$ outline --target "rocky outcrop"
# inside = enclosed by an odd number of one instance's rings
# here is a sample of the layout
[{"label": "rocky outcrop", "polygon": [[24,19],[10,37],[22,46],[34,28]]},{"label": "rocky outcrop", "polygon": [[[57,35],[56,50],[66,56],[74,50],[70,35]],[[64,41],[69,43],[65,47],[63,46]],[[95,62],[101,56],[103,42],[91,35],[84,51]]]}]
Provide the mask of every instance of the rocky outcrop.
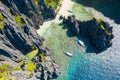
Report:
[{"label": "rocky outcrop", "polygon": [[[43,47],[43,39],[39,37],[35,30],[37,30],[34,28],[38,28],[40,24],[42,24],[44,20],[50,19],[54,18],[54,10],[51,8],[47,8],[45,4],[44,5],[44,0],[36,0],[37,2],[35,3],[39,3],[38,5],[33,2],[35,1],[31,0],[1,0],[0,3],[0,14],[3,18],[5,20],[0,21],[0,26],[1,28],[1,23],[3,28],[2,30],[0,27],[0,67],[2,67],[3,64],[6,64],[10,66],[7,69],[8,71],[12,69],[13,71],[7,76],[9,77],[13,77],[14,75],[15,79],[13,80],[40,80],[40,78],[43,80],[47,80],[55,77],[57,77],[52,75],[59,75],[58,70],[59,70],[57,65],[51,56],[52,55],[46,56],[47,61],[43,63],[39,62],[41,66],[35,68],[35,70],[40,69],[42,69],[42,71],[38,71],[36,72],[34,71],[29,74],[28,73],[30,72],[23,68],[27,65],[28,62],[26,58],[25,59],[25,54],[31,51],[32,50],[38,50],[38,56],[39,54],[41,58],[41,52],[48,50],[47,49]],[[48,63],[52,65],[51,66],[50,68],[53,70],[46,70],[46,66]],[[15,71],[13,70],[15,66],[20,67],[21,70],[19,70]],[[39,77],[39,78],[34,75],[34,74],[39,73],[40,76]],[[23,63],[21,66],[20,62],[23,61]],[[51,52],[47,51],[47,55],[48,54]],[[34,64],[36,64],[35,62]],[[42,74],[41,76],[40,74]],[[43,77],[43,73],[44,75]],[[30,76],[27,76],[28,75]]]},{"label": "rocky outcrop", "polygon": [[55,13],[53,9],[54,8],[49,7],[51,8],[49,8],[45,5],[44,0],[18,0],[20,1],[16,0],[1,0],[9,9],[12,14],[16,15],[20,15],[21,13],[25,15],[31,19],[33,23],[33,25],[37,30],[41,24],[42,25],[45,20],[49,19],[53,19],[55,17]]},{"label": "rocky outcrop", "polygon": [[94,17],[92,20],[86,21],[81,22],[81,21],[76,20],[74,14],[73,16],[69,16],[68,19],[63,18],[63,22],[68,24],[70,28],[74,33],[79,34],[85,37],[88,37],[89,38],[91,43],[92,43],[95,48],[101,51],[105,50],[106,49],[112,45],[111,41],[114,37],[112,33],[112,28],[108,23],[103,21],[99,19],[100,20],[96,20]]},{"label": "rocky outcrop", "polygon": [[30,20],[29,18],[25,17],[25,15],[21,14],[23,20],[25,25],[23,26],[25,27],[22,27],[17,24],[16,24],[15,20],[12,15],[8,10],[7,12],[7,7],[3,6],[5,5],[0,4],[1,8],[0,11],[2,15],[3,15],[5,20],[4,25],[4,29],[2,30],[0,30],[0,44],[1,42],[0,50],[1,48],[0,52],[7,55],[7,54],[11,56],[10,57],[14,59],[18,61],[19,59],[17,60],[17,58],[21,58],[24,57],[20,55],[23,54],[24,52],[24,54],[32,49],[32,45],[33,46],[36,48],[40,49],[40,48],[42,45],[42,39],[38,37],[40,36],[35,32],[35,31],[34,27],[33,26],[32,28],[33,24]]},{"label": "rocky outcrop", "polygon": [[[48,80],[52,78],[57,78],[61,73],[59,69],[59,67],[54,60],[55,59],[50,56],[51,54],[51,50],[48,48],[47,47],[45,51],[44,49],[44,51],[46,58],[44,61],[44,62],[36,64],[40,66],[39,68],[35,70],[34,76],[38,78],[39,79],[44,80],[42,79],[47,80]],[[39,61],[41,57],[42,56],[38,55],[36,56],[35,56],[34,60],[33,58],[33,62],[39,62]],[[36,60],[35,58],[39,58]],[[42,78],[42,76],[43,76],[43,77]]]}]

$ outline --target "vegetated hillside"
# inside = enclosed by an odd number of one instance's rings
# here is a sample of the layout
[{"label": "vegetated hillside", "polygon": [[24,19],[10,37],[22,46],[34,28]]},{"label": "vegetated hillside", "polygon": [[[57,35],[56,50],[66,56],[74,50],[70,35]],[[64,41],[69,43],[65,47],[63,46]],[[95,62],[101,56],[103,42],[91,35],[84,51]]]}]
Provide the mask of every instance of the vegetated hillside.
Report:
[{"label": "vegetated hillside", "polygon": [[48,80],[51,78],[56,78],[60,73],[58,65],[56,64],[54,60],[50,55],[50,49],[44,46],[43,45],[43,40],[45,39],[40,38],[36,31],[43,22],[48,19],[53,19],[55,16],[54,10],[53,9],[48,7],[45,5],[44,0],[0,0],[0,80],[43,80]]}]

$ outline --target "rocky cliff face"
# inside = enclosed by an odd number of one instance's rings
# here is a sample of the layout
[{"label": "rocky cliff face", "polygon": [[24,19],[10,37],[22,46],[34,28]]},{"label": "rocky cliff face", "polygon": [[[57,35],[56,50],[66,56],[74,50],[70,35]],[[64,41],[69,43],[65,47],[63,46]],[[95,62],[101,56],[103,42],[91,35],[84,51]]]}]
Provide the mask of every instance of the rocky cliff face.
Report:
[{"label": "rocky cliff face", "polygon": [[14,15],[20,15],[21,13],[30,18],[31,18],[32,21],[35,28],[39,28],[39,24],[40,26],[43,22],[44,21],[48,19],[51,19],[55,17],[55,13],[53,9],[51,7],[49,8],[45,5],[44,0],[19,0],[21,1],[15,0],[1,0],[3,3],[4,4],[9,8],[10,12]]},{"label": "rocky cliff face", "polygon": [[108,23],[103,21],[100,19],[96,20],[98,19],[93,18],[92,20],[86,21],[81,22],[81,21],[76,20],[74,15],[72,16],[68,16],[68,19],[65,19],[64,17],[63,22],[68,24],[70,28],[75,34],[79,34],[83,36],[88,38],[95,48],[101,51],[102,51],[106,49],[112,45],[111,41],[114,37],[112,33],[112,28]]},{"label": "rocky cliff face", "polygon": [[[3,78],[1,79],[6,80],[6,78],[14,80],[38,80],[42,79],[43,80],[47,80],[55,77],[54,75],[58,76],[60,73],[58,65],[55,62],[53,58],[49,55],[43,57],[48,57],[48,60],[44,60],[44,62],[40,62],[40,60],[38,65],[35,61],[33,64],[33,62],[28,60],[24,55],[33,50],[38,50],[38,54],[40,57],[41,60],[42,58],[41,52],[42,53],[45,55],[46,51],[46,48],[43,47],[43,39],[39,37],[35,30],[37,30],[34,28],[38,28],[40,24],[42,24],[44,20],[50,19],[54,18],[54,10],[51,8],[47,8],[45,4],[44,5],[44,0],[1,0],[0,3],[0,26],[0,74],[1,74],[0,78]],[[31,70],[27,70],[25,66],[27,66],[29,61],[30,62],[31,62],[30,66],[30,68],[32,64],[34,67],[35,68]],[[46,65],[52,65],[48,67],[52,69],[46,69]],[[40,76],[38,78],[36,75],[36,74]],[[11,73],[9,73],[5,71],[9,71]],[[1,73],[5,73],[6,75],[6,76],[3,74]],[[50,53],[50,51],[47,52]],[[37,70],[39,70],[38,71],[34,71]],[[42,69],[40,70],[37,69]],[[21,63],[22,61],[22,65]],[[16,68],[17,66],[17,70]]]}]

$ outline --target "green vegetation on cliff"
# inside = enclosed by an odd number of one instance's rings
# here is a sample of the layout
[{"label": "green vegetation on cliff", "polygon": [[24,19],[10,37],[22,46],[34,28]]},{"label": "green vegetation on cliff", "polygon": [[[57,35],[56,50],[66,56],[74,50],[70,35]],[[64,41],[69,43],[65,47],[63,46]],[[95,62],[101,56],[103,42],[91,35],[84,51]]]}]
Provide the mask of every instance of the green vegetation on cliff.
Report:
[{"label": "green vegetation on cliff", "polygon": [[2,72],[6,71],[9,66],[8,64],[2,64],[2,66],[0,68],[0,72]]},{"label": "green vegetation on cliff", "polygon": [[105,30],[104,26],[101,24],[100,27],[102,30]]},{"label": "green vegetation on cliff", "polygon": [[10,75],[12,71],[18,71],[22,69],[18,66],[12,67],[14,68],[8,68],[11,66],[9,64],[5,64],[5,63],[1,65],[0,68],[0,80],[15,80],[15,77],[13,76],[9,76],[8,78],[9,73]]},{"label": "green vegetation on cliff", "polygon": [[58,5],[60,2],[60,0],[44,0],[46,5],[49,7],[51,7],[55,9],[56,9]]},{"label": "green vegetation on cliff", "polygon": [[111,36],[109,35],[113,34],[106,29],[105,28],[102,24],[101,23],[104,21],[100,18],[98,18],[96,19],[98,23],[102,25],[98,26],[101,27],[99,28],[105,31],[106,35]]},{"label": "green vegetation on cliff", "polygon": [[29,71],[33,71],[35,68],[36,67],[34,63],[30,61],[29,61],[26,66],[26,70]]},{"label": "green vegetation on cliff", "polygon": [[45,54],[42,52],[41,57],[41,62],[45,62],[46,58]]},{"label": "green vegetation on cliff", "polygon": [[38,49],[34,50],[33,50],[29,52],[25,55],[29,60],[33,60],[31,59],[34,58],[34,56],[38,54]]},{"label": "green vegetation on cliff", "polygon": [[0,12],[0,30],[4,29],[4,18]]},{"label": "green vegetation on cliff", "polygon": [[24,27],[25,24],[21,16],[19,15],[13,15],[13,16],[15,20],[15,21],[19,26]]},{"label": "green vegetation on cliff", "polygon": [[34,3],[37,8],[38,6],[38,0],[34,0]]}]

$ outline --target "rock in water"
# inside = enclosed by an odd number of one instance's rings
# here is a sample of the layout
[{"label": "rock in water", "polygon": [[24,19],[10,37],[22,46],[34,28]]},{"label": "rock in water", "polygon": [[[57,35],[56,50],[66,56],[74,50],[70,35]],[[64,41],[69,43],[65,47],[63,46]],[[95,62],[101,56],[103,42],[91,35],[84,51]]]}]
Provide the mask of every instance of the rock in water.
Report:
[{"label": "rock in water", "polygon": [[[76,20],[74,15],[72,16],[68,16],[68,19],[67,19],[62,20],[64,21],[64,23],[68,24],[70,29],[76,34],[79,34],[85,37],[88,37],[95,48],[101,51],[105,50],[106,49],[112,45],[111,41],[114,37],[112,33],[112,29],[111,25],[110,27],[108,23],[101,20],[102,21],[97,21],[94,17],[92,20],[86,21],[81,22],[81,21]],[[65,22],[64,20],[67,20]]]}]

